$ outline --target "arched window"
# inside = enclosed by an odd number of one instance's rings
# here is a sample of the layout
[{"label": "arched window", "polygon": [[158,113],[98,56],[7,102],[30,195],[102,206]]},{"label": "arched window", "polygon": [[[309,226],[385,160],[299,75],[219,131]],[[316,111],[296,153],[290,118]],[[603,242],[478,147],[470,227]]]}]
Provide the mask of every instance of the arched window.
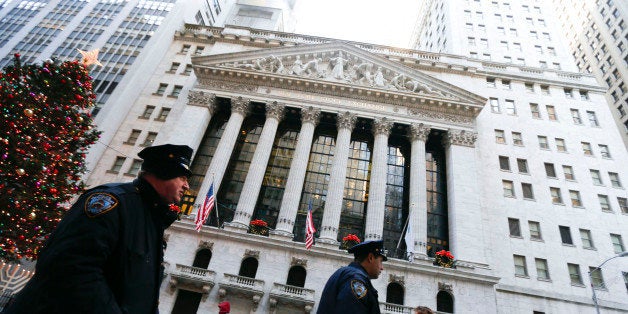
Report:
[{"label": "arched window", "polygon": [[197,252],[192,266],[200,268],[207,269],[211,259],[212,255],[212,254],[211,250],[210,250],[206,248],[202,249]]},{"label": "arched window", "polygon": [[242,261],[240,269],[238,275],[244,277],[255,278],[257,270],[258,264],[258,260],[253,257],[248,257]]},{"label": "arched window", "polygon": [[451,294],[445,291],[439,291],[437,295],[437,311],[442,312],[449,313],[453,313],[454,311],[454,307],[453,298]]},{"label": "arched window", "polygon": [[404,303],[404,290],[403,286],[398,283],[394,282],[393,282],[389,284],[388,284],[387,288],[386,299],[386,303],[390,303],[394,304],[403,305]]},{"label": "arched window", "polygon": [[288,285],[300,287],[304,287],[306,276],[306,270],[301,266],[292,266],[289,271],[287,280],[286,284]]},{"label": "arched window", "polygon": [[174,307],[171,313],[174,314],[180,314],[197,313],[202,297],[201,293],[180,289],[179,288],[178,292]]}]

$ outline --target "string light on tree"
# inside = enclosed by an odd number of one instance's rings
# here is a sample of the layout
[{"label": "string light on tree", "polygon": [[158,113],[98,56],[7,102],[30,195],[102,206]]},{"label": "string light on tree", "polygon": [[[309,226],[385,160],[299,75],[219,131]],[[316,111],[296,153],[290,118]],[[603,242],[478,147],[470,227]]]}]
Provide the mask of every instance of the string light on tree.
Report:
[{"label": "string light on tree", "polygon": [[100,133],[93,128],[90,112],[95,98],[92,88],[92,82],[85,65],[76,61],[61,62],[47,61],[39,65],[21,65],[20,55],[16,53],[13,64],[0,71],[0,259],[10,261],[22,258],[36,258],[38,249],[56,226],[67,209],[68,200],[84,188],[80,178],[85,171],[84,161],[87,148],[97,140]]}]

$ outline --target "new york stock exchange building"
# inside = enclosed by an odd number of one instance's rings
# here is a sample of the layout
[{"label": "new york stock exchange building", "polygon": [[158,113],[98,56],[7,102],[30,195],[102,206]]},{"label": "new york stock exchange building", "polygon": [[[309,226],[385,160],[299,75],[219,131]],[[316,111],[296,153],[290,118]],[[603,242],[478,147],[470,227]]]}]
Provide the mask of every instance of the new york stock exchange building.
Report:
[{"label": "new york stock exchange building", "polygon": [[[613,215],[590,207],[595,216],[569,218],[572,206],[556,206],[552,187],[571,189],[533,175],[547,161],[582,168],[579,193],[586,194],[585,166],[578,147],[581,142],[615,145],[621,142],[604,101],[603,91],[590,76],[484,62],[468,58],[239,27],[207,27],[188,24],[175,34],[156,69],[148,69],[137,98],[120,100],[120,106],[129,108],[89,179],[89,185],[134,178],[141,164],[136,153],[146,145],[167,143],[186,144],[194,148],[190,189],[182,207],[185,214],[166,231],[165,278],[161,286],[160,311],[167,313],[217,313],[217,303],[228,299],[233,313],[315,313],[325,283],[332,273],[353,259],[342,247],[344,237],[352,233],[363,240],[383,239],[389,258],[379,279],[374,280],[383,313],[408,313],[419,304],[446,313],[563,313],[593,310],[589,288],[574,286],[567,263],[579,265],[585,283],[589,258],[562,246],[558,226],[585,227],[599,234],[626,234],[626,218],[617,206]],[[553,104],[560,113],[569,114],[563,92],[564,88],[587,94],[587,100],[569,100],[583,110],[595,111],[602,127],[571,130],[572,125],[532,119],[529,103]],[[620,278],[600,292],[607,313],[619,313],[628,308]],[[195,231],[194,217],[212,183],[218,203],[200,232]],[[554,148],[539,150],[536,136],[567,139],[571,152],[560,155]],[[307,251],[304,244],[306,212],[311,205],[316,232],[314,247]],[[615,164],[628,158],[619,145],[613,158],[603,168],[625,177],[627,168]],[[439,250],[449,250],[455,257],[455,267],[442,267],[433,258]],[[553,91],[538,102],[527,87],[539,88],[539,81]],[[487,87],[487,76],[508,84],[509,90]],[[598,254],[613,254],[600,235]],[[607,193],[613,202],[626,190]],[[542,277],[543,266],[551,276]],[[502,156],[509,160],[506,170]]]}]

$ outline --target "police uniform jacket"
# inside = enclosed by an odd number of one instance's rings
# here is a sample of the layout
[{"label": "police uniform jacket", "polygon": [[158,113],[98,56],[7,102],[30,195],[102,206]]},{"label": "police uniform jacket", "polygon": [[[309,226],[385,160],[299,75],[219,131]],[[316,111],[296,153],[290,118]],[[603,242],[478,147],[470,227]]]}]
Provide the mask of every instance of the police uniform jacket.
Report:
[{"label": "police uniform jacket", "polygon": [[15,301],[6,313],[157,313],[161,263],[163,259],[162,240],[164,231],[177,217],[160,199],[157,193],[148,182],[140,178],[131,183],[119,183],[100,186],[85,192],[66,214],[44,247],[36,264],[36,272],[32,279],[18,295]]},{"label": "police uniform jacket", "polygon": [[377,290],[373,288],[367,272],[357,261],[352,263],[338,270],[330,277],[323,290],[317,313],[320,314],[328,314],[339,313],[343,314],[356,313],[380,313]]}]

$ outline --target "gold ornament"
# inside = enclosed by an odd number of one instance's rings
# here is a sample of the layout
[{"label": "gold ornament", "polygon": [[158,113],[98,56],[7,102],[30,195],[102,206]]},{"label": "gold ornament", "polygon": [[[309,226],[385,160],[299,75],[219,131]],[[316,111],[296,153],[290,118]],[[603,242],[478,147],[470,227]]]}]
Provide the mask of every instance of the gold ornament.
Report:
[{"label": "gold ornament", "polygon": [[25,174],[25,170],[21,168],[16,170],[17,174],[21,176]]},{"label": "gold ornament", "polygon": [[30,109],[26,108],[28,109],[24,109],[24,114],[28,117],[34,116],[33,115],[34,113],[32,109]]}]

